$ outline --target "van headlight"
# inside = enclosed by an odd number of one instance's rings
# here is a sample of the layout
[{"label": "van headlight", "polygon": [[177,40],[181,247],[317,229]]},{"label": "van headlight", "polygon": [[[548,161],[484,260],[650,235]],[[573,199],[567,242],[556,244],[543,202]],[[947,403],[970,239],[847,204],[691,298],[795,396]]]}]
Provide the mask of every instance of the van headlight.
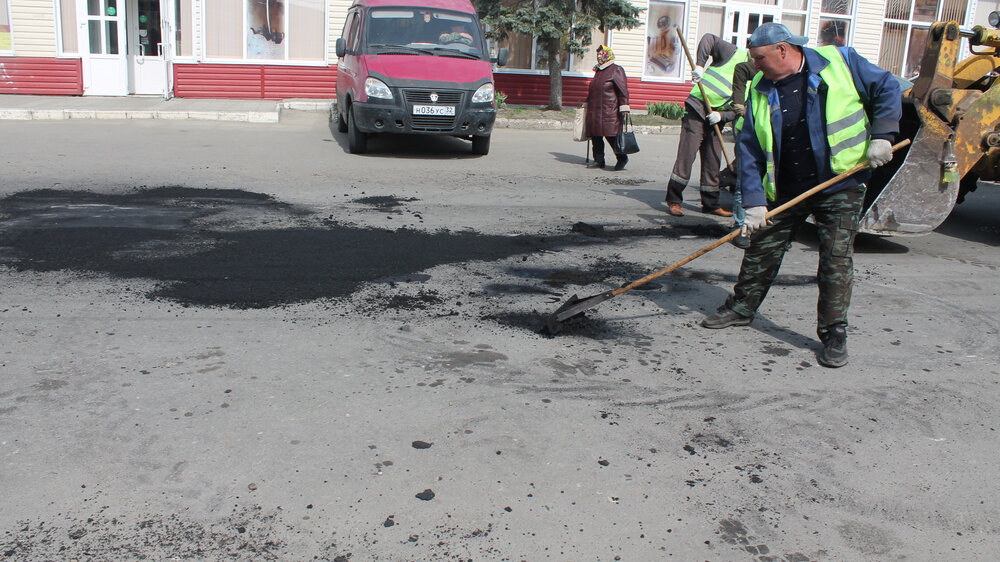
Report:
[{"label": "van headlight", "polygon": [[494,100],[494,85],[491,83],[486,83],[479,87],[472,97],[472,103],[492,103]]},{"label": "van headlight", "polygon": [[393,94],[387,85],[383,81],[370,77],[365,80],[365,92],[368,97],[393,100]]}]

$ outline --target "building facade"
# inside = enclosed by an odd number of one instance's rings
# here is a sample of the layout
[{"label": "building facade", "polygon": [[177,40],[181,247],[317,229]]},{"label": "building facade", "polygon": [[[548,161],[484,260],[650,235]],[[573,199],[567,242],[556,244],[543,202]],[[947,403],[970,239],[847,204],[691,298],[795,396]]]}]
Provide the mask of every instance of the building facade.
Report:
[{"label": "building facade", "polygon": [[[333,98],[338,67],[334,47],[352,0],[0,0],[0,93],[59,95],[138,95],[244,99]],[[905,78],[917,72],[930,22],[953,19],[964,26],[985,25],[989,11],[1000,9],[1000,0],[633,0],[644,24],[634,29],[593,34],[593,43],[611,45],[628,76],[633,105],[684,99],[690,90],[690,70],[680,41],[684,40],[693,53],[699,37],[708,31],[742,46],[757,25],[771,21],[782,22],[795,33],[809,36],[811,45],[833,44],[854,46],[866,58]],[[508,103],[546,105],[550,94],[546,54],[530,36],[512,36],[499,45],[510,49],[510,64],[496,71],[497,90],[507,95]],[[584,98],[594,62],[593,52],[564,61],[563,103],[573,105]]]}]

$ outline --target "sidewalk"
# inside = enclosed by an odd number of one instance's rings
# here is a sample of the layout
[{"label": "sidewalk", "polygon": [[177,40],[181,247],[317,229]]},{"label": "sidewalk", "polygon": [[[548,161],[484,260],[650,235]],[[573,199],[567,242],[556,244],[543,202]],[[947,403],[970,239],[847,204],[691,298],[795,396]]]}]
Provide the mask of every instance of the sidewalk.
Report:
[{"label": "sidewalk", "polygon": [[173,98],[167,101],[160,97],[122,96],[107,97],[95,96],[45,96],[0,94],[0,120],[53,120],[76,119],[132,119],[209,120],[258,123],[278,123],[281,109],[290,109],[312,111],[329,111],[334,100],[315,99],[267,100],[238,100]]},{"label": "sidewalk", "polygon": [[[51,96],[0,94],[0,120],[137,119],[197,120],[260,123],[279,123],[281,110],[315,111],[332,113],[336,105],[336,99],[241,100],[173,98],[169,100],[153,96]],[[573,130],[572,118],[558,118],[512,117],[501,111],[495,123],[495,128],[507,128],[553,130]],[[641,134],[679,134],[680,125],[635,125],[635,131]]]}]

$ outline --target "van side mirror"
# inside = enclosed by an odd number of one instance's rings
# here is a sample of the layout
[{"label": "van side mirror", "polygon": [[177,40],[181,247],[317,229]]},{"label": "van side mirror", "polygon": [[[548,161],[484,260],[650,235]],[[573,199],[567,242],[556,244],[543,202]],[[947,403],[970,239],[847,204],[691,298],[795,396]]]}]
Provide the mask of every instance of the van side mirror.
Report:
[{"label": "van side mirror", "polygon": [[491,62],[495,62],[499,66],[505,66],[508,61],[509,53],[508,48],[504,47],[498,50],[498,54],[496,58]]},{"label": "van side mirror", "polygon": [[345,39],[341,37],[336,40],[335,47],[336,56],[339,58],[343,58],[346,54],[346,43]]}]

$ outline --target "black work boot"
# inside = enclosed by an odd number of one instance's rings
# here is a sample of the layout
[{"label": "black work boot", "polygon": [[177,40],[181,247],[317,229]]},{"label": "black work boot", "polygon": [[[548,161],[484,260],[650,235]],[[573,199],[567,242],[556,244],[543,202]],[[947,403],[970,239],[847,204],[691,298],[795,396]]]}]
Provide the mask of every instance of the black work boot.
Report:
[{"label": "black work boot", "polygon": [[835,326],[828,328],[826,332],[819,335],[823,344],[823,348],[818,356],[819,363],[823,366],[831,368],[837,368],[846,365],[848,361],[848,355],[846,341],[847,339],[846,328],[842,326]]},{"label": "black work boot", "polygon": [[751,324],[753,316],[745,316],[731,309],[735,299],[731,294],[727,299],[724,305],[718,308],[716,313],[705,318],[702,322],[702,326],[710,329],[720,329],[732,326],[742,326]]}]

